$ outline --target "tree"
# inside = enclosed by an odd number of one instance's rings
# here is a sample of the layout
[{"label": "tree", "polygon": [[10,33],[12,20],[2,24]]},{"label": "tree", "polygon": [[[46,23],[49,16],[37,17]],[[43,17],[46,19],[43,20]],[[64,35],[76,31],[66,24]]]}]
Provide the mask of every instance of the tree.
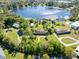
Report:
[{"label": "tree", "polygon": [[31,29],[29,28],[28,28],[25,30],[25,34],[28,36],[32,36],[33,34]]},{"label": "tree", "polygon": [[0,20],[0,27],[1,29],[5,27],[4,22],[4,20]]},{"label": "tree", "polygon": [[53,49],[54,53],[54,56],[57,56],[55,57],[59,56],[63,56],[64,54],[64,46],[58,42],[56,41],[55,41],[51,44],[53,44],[54,51]]},{"label": "tree", "polygon": [[65,50],[65,54],[67,58],[68,59],[72,59],[73,55],[73,49],[70,47],[66,47]]},{"label": "tree", "polygon": [[0,30],[0,41],[1,43],[4,37],[4,34],[1,28]]},{"label": "tree", "polygon": [[48,55],[49,54],[44,54],[43,57],[43,59],[50,59]]},{"label": "tree", "polygon": [[32,59],[32,56],[30,55],[28,55],[27,59]]},{"label": "tree", "polygon": [[75,6],[71,11],[72,15],[69,20],[71,21],[75,21],[79,19],[79,6]]},{"label": "tree", "polygon": [[49,46],[48,51],[48,53],[51,57],[53,54],[54,50],[53,46]]},{"label": "tree", "polygon": [[23,36],[20,44],[19,47],[21,51],[24,51],[25,45],[26,47],[26,42],[27,38],[24,36]]},{"label": "tree", "polygon": [[54,3],[50,1],[50,2],[47,3],[47,6],[53,6],[54,4]]}]

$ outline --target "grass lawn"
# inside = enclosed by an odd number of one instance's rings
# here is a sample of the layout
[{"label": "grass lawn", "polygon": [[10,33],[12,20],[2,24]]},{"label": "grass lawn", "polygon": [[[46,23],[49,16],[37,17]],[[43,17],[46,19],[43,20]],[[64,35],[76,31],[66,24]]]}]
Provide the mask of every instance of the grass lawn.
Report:
[{"label": "grass lawn", "polygon": [[16,52],[17,53],[11,53],[11,54],[7,51],[9,50],[4,50],[5,58],[6,59],[24,59],[24,54]]},{"label": "grass lawn", "polygon": [[70,36],[73,37],[79,41],[79,35],[74,35]]},{"label": "grass lawn", "polygon": [[47,36],[48,40],[49,41],[53,40],[54,41],[58,41],[59,42],[57,38],[56,38],[54,34],[50,35]]},{"label": "grass lawn", "polygon": [[62,39],[62,43],[63,42],[66,44],[74,43],[75,41],[71,39],[67,38],[63,38],[65,39]]},{"label": "grass lawn", "polygon": [[69,27],[65,26],[61,26],[63,25],[59,26],[55,26],[55,29],[61,28],[64,29],[69,29]]},{"label": "grass lawn", "polygon": [[64,34],[62,35],[57,35],[61,38],[62,37],[71,37],[73,35],[71,34]]},{"label": "grass lawn", "polygon": [[6,37],[10,39],[9,40],[11,43],[18,44],[18,38],[17,33],[15,29],[12,29],[12,31],[9,31],[5,33]]},{"label": "grass lawn", "polygon": [[72,35],[74,34],[62,34],[64,35],[59,35],[60,39],[62,37],[71,37],[77,39],[79,42],[79,35],[74,35],[76,34]]},{"label": "grass lawn", "polygon": [[39,24],[38,24],[38,26],[34,27],[39,30],[45,29],[43,27],[43,25]]}]

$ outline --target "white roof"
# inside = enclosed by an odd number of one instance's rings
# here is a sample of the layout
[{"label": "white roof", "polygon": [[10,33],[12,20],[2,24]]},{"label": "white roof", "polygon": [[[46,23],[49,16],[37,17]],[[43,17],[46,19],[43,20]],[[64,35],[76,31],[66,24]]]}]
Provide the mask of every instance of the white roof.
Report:
[{"label": "white roof", "polygon": [[30,26],[34,26],[34,23],[31,23]]},{"label": "white roof", "polygon": [[69,16],[65,16],[64,19],[69,19]]},{"label": "white roof", "polygon": [[78,27],[79,25],[79,21],[77,21],[71,24],[71,26],[73,26]]},{"label": "white roof", "polygon": [[19,27],[19,23],[14,23],[13,26],[18,28]]},{"label": "white roof", "polygon": [[79,52],[79,46],[76,46],[78,47],[74,50],[78,50]]},{"label": "white roof", "polygon": [[71,3],[71,1],[56,1],[54,2],[65,3]]},{"label": "white roof", "polygon": [[59,17],[57,17],[53,15],[51,16],[47,16],[42,18],[48,19],[55,20]]}]

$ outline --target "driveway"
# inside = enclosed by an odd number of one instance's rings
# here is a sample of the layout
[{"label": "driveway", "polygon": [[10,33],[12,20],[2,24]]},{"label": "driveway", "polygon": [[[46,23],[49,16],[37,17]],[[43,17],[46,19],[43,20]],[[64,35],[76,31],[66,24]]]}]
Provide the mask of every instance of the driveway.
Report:
[{"label": "driveway", "polygon": [[0,46],[0,59],[4,59],[5,57],[4,53],[2,48]]}]

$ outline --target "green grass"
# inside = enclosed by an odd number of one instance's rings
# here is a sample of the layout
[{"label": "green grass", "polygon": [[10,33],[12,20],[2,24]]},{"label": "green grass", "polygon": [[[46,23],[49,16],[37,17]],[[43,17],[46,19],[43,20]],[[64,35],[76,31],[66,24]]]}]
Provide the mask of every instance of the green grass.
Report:
[{"label": "green grass", "polygon": [[16,52],[17,53],[13,53],[12,51],[11,55],[8,51],[9,50],[4,50],[5,58],[6,59],[24,59],[24,54]]},{"label": "green grass", "polygon": [[60,28],[65,29],[69,29],[69,27],[68,26],[64,26],[60,25],[62,26],[55,26],[55,29]]},{"label": "green grass", "polygon": [[71,34],[62,34],[64,35],[59,35],[60,39],[62,37],[71,37],[77,39],[79,42],[79,35]]},{"label": "green grass", "polygon": [[71,34],[62,34],[64,35],[59,35],[59,37],[71,37],[73,35]]},{"label": "green grass", "polygon": [[47,36],[48,40],[49,41],[53,40],[54,41],[58,41],[59,42],[57,38],[56,38],[54,34],[50,35]]},{"label": "green grass", "polygon": [[15,29],[12,29],[12,31],[9,31],[5,33],[6,37],[9,38],[9,42],[16,44],[18,44],[18,38],[17,33]]},{"label": "green grass", "polygon": [[43,30],[44,29],[42,24],[38,24],[34,27],[39,30]]},{"label": "green grass", "polygon": [[75,41],[71,39],[67,38],[63,38],[65,39],[62,39],[62,42],[66,44],[74,43]]}]

